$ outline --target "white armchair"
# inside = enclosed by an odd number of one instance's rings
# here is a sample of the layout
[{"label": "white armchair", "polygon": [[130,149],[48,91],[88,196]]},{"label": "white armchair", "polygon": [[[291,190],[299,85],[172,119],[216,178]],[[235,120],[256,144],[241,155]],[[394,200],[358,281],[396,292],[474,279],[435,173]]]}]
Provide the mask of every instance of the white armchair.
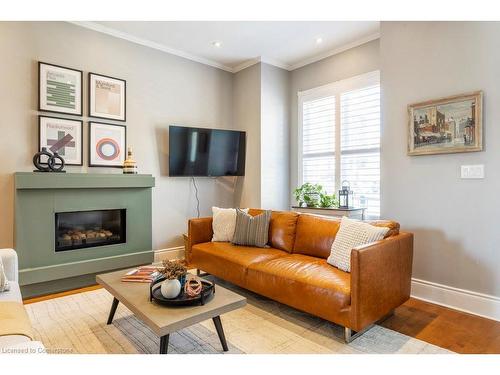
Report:
[{"label": "white armchair", "polygon": [[[18,260],[17,253],[12,249],[0,249],[0,257],[3,265],[5,273],[10,285],[10,290],[0,293],[0,309],[2,301],[9,301],[22,302],[22,297],[18,281]],[[0,336],[0,353],[44,353],[45,349],[42,343],[37,341],[32,341],[26,336],[14,334],[15,335],[8,335]]]},{"label": "white armchair", "polygon": [[10,281],[18,283],[18,260],[17,253],[12,249],[0,249],[0,257],[2,261],[7,279]]}]

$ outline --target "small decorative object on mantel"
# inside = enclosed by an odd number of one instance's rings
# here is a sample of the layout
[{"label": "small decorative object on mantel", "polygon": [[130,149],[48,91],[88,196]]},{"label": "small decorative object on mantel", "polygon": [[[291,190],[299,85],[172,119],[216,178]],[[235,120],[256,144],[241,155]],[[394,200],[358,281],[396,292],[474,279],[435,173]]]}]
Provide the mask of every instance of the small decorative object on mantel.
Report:
[{"label": "small decorative object on mantel", "polygon": [[353,191],[351,191],[349,182],[345,180],[342,183],[342,188],[339,192],[339,208],[350,208],[353,202]]},{"label": "small decorative object on mantel", "polygon": [[[65,173],[64,169],[65,163],[64,159],[56,152],[52,153],[46,150],[48,149],[42,146],[42,150],[36,153],[33,158],[33,164],[37,169],[33,172],[52,172]],[[42,156],[46,156],[47,160],[44,162],[42,162]],[[56,161],[59,160],[59,163]]]},{"label": "small decorative object on mantel", "polygon": [[135,160],[133,158],[132,152],[132,148],[128,147],[126,160],[124,161],[123,170],[123,174],[137,174],[137,164]]}]

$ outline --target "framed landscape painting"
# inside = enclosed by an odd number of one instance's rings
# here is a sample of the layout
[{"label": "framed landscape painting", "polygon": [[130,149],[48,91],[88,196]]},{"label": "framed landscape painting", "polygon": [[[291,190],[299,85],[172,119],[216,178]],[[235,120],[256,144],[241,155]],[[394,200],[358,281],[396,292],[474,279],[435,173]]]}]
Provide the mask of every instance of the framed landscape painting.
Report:
[{"label": "framed landscape painting", "polygon": [[469,93],[408,105],[408,112],[409,121],[408,126],[408,155],[422,155],[450,153],[482,151],[482,91]]},{"label": "framed landscape painting", "polygon": [[83,76],[83,71],[72,69],[66,67],[40,62],[38,63],[39,71],[39,110],[43,111],[68,114],[82,116],[83,112],[82,107],[83,85],[82,86]]},{"label": "framed landscape painting", "polygon": [[126,141],[126,127],[123,125],[118,125],[93,122],[89,122],[89,167],[109,167],[122,168],[125,159]]},{"label": "framed landscape painting", "polygon": [[44,146],[52,153],[57,152],[64,160],[66,165],[70,165],[83,166],[83,122],[80,120],[75,120],[43,116],[39,116],[39,152]]},{"label": "framed landscape painting", "polygon": [[108,119],[120,121],[126,121],[126,81],[121,79],[115,78],[94,73],[89,73],[89,117],[92,117]]}]

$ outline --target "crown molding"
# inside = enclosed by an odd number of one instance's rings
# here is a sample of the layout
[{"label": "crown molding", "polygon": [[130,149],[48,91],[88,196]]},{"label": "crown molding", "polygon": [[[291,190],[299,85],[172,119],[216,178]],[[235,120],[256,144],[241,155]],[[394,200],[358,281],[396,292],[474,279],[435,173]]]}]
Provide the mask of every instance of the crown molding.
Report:
[{"label": "crown molding", "polygon": [[375,33],[356,40],[352,42],[315,56],[305,59],[294,64],[290,65],[288,70],[292,71],[310,64],[321,60],[326,58],[343,52],[369,42],[380,38],[380,33]]},{"label": "crown molding", "polygon": [[224,65],[214,61],[179,50],[165,46],[165,45],[135,36],[128,33],[122,32],[115,29],[104,26],[95,22],[85,21],[68,21],[69,23],[109,35],[151,48],[174,55],[190,60],[226,71],[233,73],[233,68]]},{"label": "crown molding", "polygon": [[352,42],[336,48],[300,61],[294,64],[290,65],[277,60],[261,56],[248,60],[240,64],[233,68],[205,58],[176,49],[169,47],[165,45],[142,38],[111,28],[102,25],[91,21],[67,21],[69,23],[98,32],[102,33],[138,44],[206,65],[210,66],[232,73],[236,73],[260,62],[275,66],[279,68],[291,71],[345,51],[366,43],[380,38],[380,33],[375,33]]}]

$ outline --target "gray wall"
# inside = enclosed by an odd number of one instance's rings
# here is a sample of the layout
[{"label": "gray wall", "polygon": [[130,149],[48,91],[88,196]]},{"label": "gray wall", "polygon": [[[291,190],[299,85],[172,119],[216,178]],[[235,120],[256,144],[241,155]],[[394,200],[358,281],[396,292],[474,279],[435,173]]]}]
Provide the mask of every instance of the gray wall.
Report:
[{"label": "gray wall", "polygon": [[240,130],[246,131],[247,135],[246,152],[246,165],[245,176],[238,178],[234,206],[260,208],[261,196],[260,192],[261,182],[261,145],[260,141],[261,137],[260,121],[261,107],[261,64],[256,64],[234,74],[233,79],[233,117],[234,125]]},{"label": "gray wall", "polygon": [[[500,23],[474,22],[383,22],[381,26],[381,68],[383,123],[382,136],[382,216],[399,220],[403,228],[415,233],[414,277],[454,287],[500,296],[500,231],[495,225],[498,214],[498,199],[500,188],[499,156],[500,140],[500,128],[497,123],[500,116],[500,54],[498,50]],[[423,156],[407,156],[407,104],[467,92],[475,90],[484,90],[484,152]],[[460,180],[460,168],[461,164],[484,164],[486,178],[482,180]]]},{"label": "gray wall", "polygon": [[313,88],[365,73],[380,69],[379,56],[379,40],[375,40],[362,45],[295,70],[291,72],[290,123],[290,188],[289,192],[291,205],[296,203],[290,193],[298,184],[298,168],[297,147],[298,141],[297,137],[298,133],[298,129],[297,92]]},{"label": "gray wall", "polygon": [[261,203],[260,207],[268,209],[281,210],[289,209],[289,159],[290,146],[289,137],[290,130],[289,121],[290,108],[289,104],[289,81],[290,72],[267,64],[261,64],[261,83],[262,87],[261,94]]},{"label": "gray wall", "polygon": [[[37,148],[37,60],[76,68],[84,71],[84,114],[87,114],[87,72],[92,71],[121,78],[127,80],[127,135],[129,145],[133,146],[140,173],[154,174],[157,187],[153,191],[153,245],[155,249],[170,247],[182,244],[182,233],[186,231],[187,218],[195,216],[195,203],[193,189],[188,178],[168,178],[168,124],[205,127],[232,128],[232,74],[210,67],[70,24],[58,22],[28,22],[22,23],[0,22],[0,81],[2,85],[0,92],[0,148],[1,152],[0,173],[0,248],[13,246],[13,172],[18,171],[29,171],[33,169],[31,159]],[[202,215],[208,215],[212,205],[233,206],[233,182],[222,179],[198,178]],[[67,171],[101,173],[121,173],[117,169],[89,168],[70,167]],[[86,142],[84,148],[84,164],[88,160]],[[87,139],[87,120],[85,116],[84,141]]]}]

